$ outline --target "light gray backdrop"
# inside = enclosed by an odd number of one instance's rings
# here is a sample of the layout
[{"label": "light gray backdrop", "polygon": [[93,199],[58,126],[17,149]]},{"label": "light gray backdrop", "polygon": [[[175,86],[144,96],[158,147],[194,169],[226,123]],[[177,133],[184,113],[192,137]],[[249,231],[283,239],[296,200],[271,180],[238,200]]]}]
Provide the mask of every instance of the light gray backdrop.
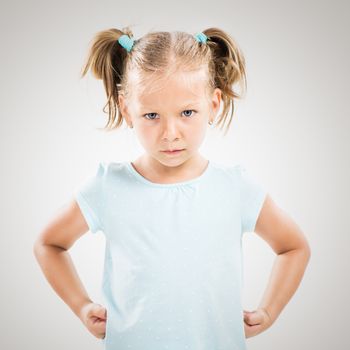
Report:
[{"label": "light gray backdrop", "polygon": [[[288,212],[305,232],[312,248],[312,257],[301,285],[274,325],[262,334],[247,340],[248,350],[341,349],[350,348],[348,334],[349,298],[349,178],[350,174],[349,111],[349,3],[345,1],[180,1],[169,2],[159,1],[2,1],[0,10],[1,80],[1,242],[0,349],[100,349],[100,342],[86,330],[80,321],[53,291],[46,281],[33,256],[32,245],[41,228],[70,197],[74,188],[94,171],[98,161],[135,159],[142,150],[132,131],[124,129],[110,134],[97,131],[107,121],[102,109],[105,99],[102,82],[89,77],[79,81],[79,73],[86,56],[89,41],[98,30],[131,25],[136,39],[150,30],[183,30],[192,33],[214,26],[224,28],[237,40],[245,55],[247,63],[248,91],[244,100],[237,104],[235,119],[226,138],[218,130],[210,130],[201,151],[207,158],[224,163],[244,162],[250,172],[260,180],[280,206]],[[245,267],[244,308],[250,311],[257,307],[268,278],[274,257],[271,248],[255,234],[246,234],[244,241]],[[94,300],[100,302],[99,285],[101,279],[104,248],[104,235],[87,233],[70,250],[82,280]]]}]

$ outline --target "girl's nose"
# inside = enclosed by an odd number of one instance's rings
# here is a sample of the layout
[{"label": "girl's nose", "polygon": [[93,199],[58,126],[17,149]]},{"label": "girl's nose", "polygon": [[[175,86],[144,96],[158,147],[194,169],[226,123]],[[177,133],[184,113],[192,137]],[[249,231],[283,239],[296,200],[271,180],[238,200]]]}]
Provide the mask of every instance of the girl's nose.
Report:
[{"label": "girl's nose", "polygon": [[163,123],[162,128],[162,137],[163,139],[167,139],[168,141],[172,141],[180,137],[180,132],[179,127],[176,122],[176,121],[169,118],[169,120],[165,120]]}]

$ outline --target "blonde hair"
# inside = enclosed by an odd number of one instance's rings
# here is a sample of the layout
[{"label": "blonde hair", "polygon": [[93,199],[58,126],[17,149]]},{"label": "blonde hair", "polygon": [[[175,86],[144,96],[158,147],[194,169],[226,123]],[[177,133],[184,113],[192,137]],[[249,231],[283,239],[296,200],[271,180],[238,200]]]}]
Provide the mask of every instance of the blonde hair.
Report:
[{"label": "blonde hair", "polygon": [[102,79],[107,97],[107,101],[102,112],[107,113],[106,108],[108,108],[108,121],[103,130],[109,131],[122,126],[123,118],[120,112],[118,96],[121,92],[126,98],[135,87],[136,82],[141,90],[146,90],[146,84],[157,72],[161,77],[165,74],[171,74],[178,69],[187,70],[197,70],[201,67],[206,67],[208,75],[208,93],[213,92],[215,88],[219,88],[222,94],[223,108],[222,112],[218,118],[217,125],[221,126],[221,131],[228,118],[226,134],[233,118],[234,110],[234,100],[242,97],[232,88],[237,82],[245,93],[247,86],[245,64],[245,59],[242,52],[233,38],[224,31],[218,28],[210,28],[202,31],[208,38],[207,43],[200,43],[195,39],[194,35],[179,31],[171,32],[150,32],[134,41],[133,49],[129,52],[117,42],[124,33],[133,39],[133,34],[129,26],[121,30],[113,28],[98,32],[92,40],[86,62],[82,68],[81,79],[91,69],[93,76],[98,79]]}]

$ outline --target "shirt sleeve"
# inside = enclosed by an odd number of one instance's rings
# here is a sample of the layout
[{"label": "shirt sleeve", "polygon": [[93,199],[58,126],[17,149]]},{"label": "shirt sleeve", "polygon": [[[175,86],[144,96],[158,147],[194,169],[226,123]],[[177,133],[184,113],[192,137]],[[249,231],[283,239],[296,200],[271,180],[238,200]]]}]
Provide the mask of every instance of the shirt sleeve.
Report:
[{"label": "shirt sleeve", "polygon": [[97,167],[97,171],[92,175],[88,177],[80,184],[75,188],[73,193],[76,201],[88,225],[89,229],[93,234],[101,230],[103,231],[103,220],[104,194],[103,188],[104,172],[104,163],[100,162]]},{"label": "shirt sleeve", "polygon": [[238,167],[240,187],[240,196],[241,216],[241,220],[242,234],[245,232],[254,232],[257,220],[267,194],[267,192],[263,185],[254,177],[249,173],[244,165],[239,164]]}]

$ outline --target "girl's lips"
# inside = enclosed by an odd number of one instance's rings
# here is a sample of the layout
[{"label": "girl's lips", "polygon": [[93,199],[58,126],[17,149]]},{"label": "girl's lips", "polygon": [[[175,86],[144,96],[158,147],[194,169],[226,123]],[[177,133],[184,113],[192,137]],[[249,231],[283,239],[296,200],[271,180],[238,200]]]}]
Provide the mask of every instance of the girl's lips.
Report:
[{"label": "girl's lips", "polygon": [[178,149],[180,150],[166,151],[161,151],[167,154],[175,154],[179,153],[185,149]]}]

